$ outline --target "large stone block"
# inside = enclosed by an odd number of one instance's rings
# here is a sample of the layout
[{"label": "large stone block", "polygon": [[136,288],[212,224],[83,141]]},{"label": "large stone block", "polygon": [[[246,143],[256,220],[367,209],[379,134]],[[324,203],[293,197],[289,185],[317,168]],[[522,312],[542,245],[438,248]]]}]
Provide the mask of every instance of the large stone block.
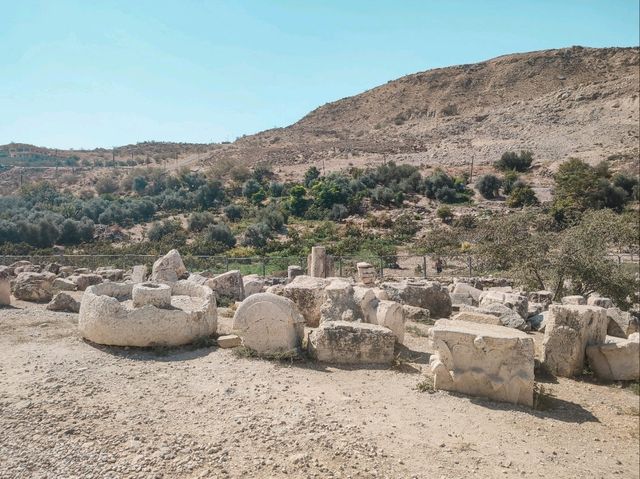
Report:
[{"label": "large stone block", "polygon": [[329,282],[323,278],[315,278],[308,276],[302,275],[296,277],[282,289],[283,296],[292,300],[297,306],[299,310],[303,315],[307,326],[312,327],[317,327],[320,323],[321,311],[321,307],[324,301],[324,289]]},{"label": "large stone block", "polygon": [[312,277],[322,278],[333,277],[334,275],[334,267],[332,258],[326,254],[325,248],[321,246],[314,246],[307,259],[308,269],[308,275]]},{"label": "large stone block", "polygon": [[607,318],[606,311],[600,307],[581,305],[551,305],[546,321],[545,332],[542,347],[542,362],[551,373],[559,376],[570,377],[582,373],[584,365],[585,351],[588,345],[604,343],[607,329]]},{"label": "large stone block", "polygon": [[304,320],[293,301],[286,298],[269,293],[257,293],[244,300],[236,310],[233,320],[233,329],[235,333],[242,337],[243,345],[248,348],[260,354],[283,354],[297,351],[300,345],[304,329]]},{"label": "large stone block", "polygon": [[35,302],[47,302],[51,300],[53,295],[53,282],[56,277],[53,273],[22,272],[24,273],[19,273],[13,284],[13,294],[16,299]]},{"label": "large stone block", "polygon": [[251,296],[251,295],[260,293],[264,291],[265,281],[263,277],[259,275],[255,274],[243,276],[243,285],[245,298]]},{"label": "large stone block", "polygon": [[242,276],[239,270],[231,270],[207,280],[205,284],[215,292],[218,298],[223,298],[229,301],[242,301],[245,297],[244,284]]},{"label": "large stone block", "polygon": [[391,301],[386,301],[382,300],[377,304],[376,319],[376,324],[390,329],[394,334],[398,343],[401,344],[404,342],[405,330],[405,319],[403,307],[399,303]]},{"label": "large stone block", "polygon": [[640,380],[640,333],[632,333],[628,339],[624,339],[613,337],[607,337],[604,344],[591,345],[587,347],[586,352],[591,369],[593,370],[597,377],[607,380]]},{"label": "large stone block", "polygon": [[80,303],[67,293],[63,292],[58,292],[47,305],[46,310],[67,312],[75,313],[79,313],[80,307]]},{"label": "large stone block", "polygon": [[452,320],[474,322],[472,323],[488,324],[502,326],[502,323],[498,317],[492,314],[487,314],[478,312],[468,311],[463,311],[458,313],[451,318]]},{"label": "large stone block", "polygon": [[506,306],[520,315],[524,320],[528,315],[528,297],[516,293],[491,290],[483,292],[480,296],[480,300],[479,305],[482,307],[487,307],[492,304],[501,304]]},{"label": "large stone block", "polygon": [[152,269],[151,280],[158,282],[174,282],[187,276],[187,270],[183,262],[179,253],[176,249],[171,249],[166,255],[154,262]]},{"label": "large stone block", "polygon": [[564,305],[586,305],[586,300],[583,296],[579,295],[569,295],[571,296],[566,296],[562,298],[561,299],[561,303]]},{"label": "large stone block", "polygon": [[312,330],[309,334],[307,340],[307,347],[310,355],[319,361],[332,363],[353,364],[372,364],[389,363],[393,360],[396,337],[390,329],[378,325],[354,322],[334,321],[324,323],[317,329]]},{"label": "large stone block", "polygon": [[613,301],[609,298],[603,297],[596,295],[590,295],[587,299],[587,305],[593,306],[597,306],[605,308],[613,308],[614,306]]},{"label": "large stone block", "polygon": [[449,291],[438,282],[414,280],[404,280],[395,282],[384,282],[380,287],[386,291],[390,300],[413,306],[424,308],[429,310],[432,318],[448,317],[451,313],[452,309],[452,305]]},{"label": "large stone block", "polygon": [[77,275],[75,275],[68,278],[76,285],[78,291],[84,291],[90,286],[102,283],[104,281],[101,275],[92,273],[85,273]]},{"label": "large stone block", "polygon": [[614,307],[606,310],[608,320],[607,335],[616,337],[625,338],[629,337],[632,334],[639,331],[638,318],[634,317],[631,313],[622,311],[618,308]]},{"label": "large stone block", "polygon": [[482,290],[476,288],[469,284],[460,282],[456,283],[453,289],[453,293],[457,295],[462,295],[467,296],[472,298],[473,304],[478,304],[480,300],[480,295],[482,294]]},{"label": "large stone block", "polygon": [[534,341],[523,332],[501,326],[451,320],[439,320],[429,332],[436,352],[430,358],[430,369],[434,377],[434,385],[436,389],[455,391],[471,395],[485,397],[495,400],[531,406],[533,402],[534,374]]},{"label": "large stone block", "polygon": [[135,265],[132,270],[131,279],[132,283],[140,283],[145,281],[147,276],[147,266],[145,265]]}]

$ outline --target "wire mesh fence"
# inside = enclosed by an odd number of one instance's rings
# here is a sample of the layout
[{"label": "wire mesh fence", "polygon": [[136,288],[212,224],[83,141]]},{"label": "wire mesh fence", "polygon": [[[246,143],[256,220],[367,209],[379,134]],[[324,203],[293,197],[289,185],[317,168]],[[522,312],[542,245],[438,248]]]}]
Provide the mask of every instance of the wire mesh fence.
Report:
[{"label": "wire mesh fence", "polygon": [[[469,277],[500,273],[492,270],[486,266],[480,258],[470,254],[457,255],[408,255],[386,256],[333,256],[334,274],[341,277],[357,277],[357,262],[368,262],[376,268],[379,277],[384,279],[407,278]],[[307,266],[307,258],[303,256],[299,257],[255,257],[203,256],[182,255],[183,262],[189,271],[219,274],[232,270],[238,270],[244,275],[253,274],[286,277],[289,265],[297,265],[306,270]],[[159,256],[153,255],[48,255],[44,256],[22,255],[0,255],[0,265],[8,265],[22,260],[44,265],[55,262],[62,266],[69,266],[94,270],[98,268],[112,268],[129,269],[136,265],[145,265],[150,269]],[[638,255],[610,255],[609,259],[629,267],[635,272],[638,271]]]}]

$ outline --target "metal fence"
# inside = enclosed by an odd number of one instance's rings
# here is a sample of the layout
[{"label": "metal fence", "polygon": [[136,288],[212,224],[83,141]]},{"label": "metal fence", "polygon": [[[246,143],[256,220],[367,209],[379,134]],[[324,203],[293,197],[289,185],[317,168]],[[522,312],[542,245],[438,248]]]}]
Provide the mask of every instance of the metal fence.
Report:
[{"label": "metal fence", "polygon": [[[373,265],[381,278],[453,276],[468,276],[474,274],[473,260],[471,255],[449,256],[440,256],[443,268],[439,274],[436,270],[435,262],[437,258],[433,256],[401,255],[384,257],[346,256],[332,256],[335,274],[342,277],[355,277],[357,273],[357,262],[367,262]],[[207,272],[213,274],[218,274],[231,270],[240,270],[242,274],[257,274],[265,276],[286,276],[289,265],[298,265],[306,270],[307,257],[240,257],[218,256],[199,256],[183,255],[182,259],[189,271]],[[26,260],[36,264],[56,263],[62,266],[69,266],[94,270],[100,267],[128,269],[140,264],[150,267],[160,257],[155,255],[138,255],[124,254],[122,255],[50,255],[44,256],[22,255],[10,255],[0,256],[0,265],[9,265],[17,261]]]},{"label": "metal fence", "polygon": [[[408,278],[467,277],[498,273],[487,268],[478,257],[470,254],[458,255],[419,255],[373,256],[333,256],[335,275],[343,277],[355,277],[357,273],[357,262],[365,262],[372,264],[376,269],[380,278]],[[183,262],[189,271],[217,274],[232,270],[240,270],[243,275],[251,274],[286,277],[288,265],[300,265],[305,271],[307,266],[307,257],[254,257],[202,256],[182,255]],[[24,260],[37,264],[57,263],[61,265],[94,270],[100,267],[108,267],[129,269],[136,265],[142,264],[150,268],[159,257],[155,255],[92,255],[0,256],[0,265],[9,265],[17,261]],[[638,255],[610,255],[611,260],[623,263],[636,271],[638,267]],[[442,268],[439,273],[435,265],[439,258]]]}]

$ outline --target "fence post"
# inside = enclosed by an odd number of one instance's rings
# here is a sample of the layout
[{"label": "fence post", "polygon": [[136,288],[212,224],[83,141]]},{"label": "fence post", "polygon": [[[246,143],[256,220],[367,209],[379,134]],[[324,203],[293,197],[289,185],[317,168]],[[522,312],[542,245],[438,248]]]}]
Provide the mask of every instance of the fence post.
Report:
[{"label": "fence post", "polygon": [[225,258],[225,271],[228,272],[229,270],[229,260],[228,256],[226,257]]},{"label": "fence post", "polygon": [[380,278],[383,279],[384,277],[384,258],[382,257],[380,257]]},{"label": "fence post", "polygon": [[472,262],[471,255],[468,255],[468,259],[467,257],[468,263],[468,270],[469,274],[468,277],[471,278],[472,276]]},{"label": "fence post", "polygon": [[343,275],[342,260],[342,256],[340,256],[338,257],[339,269],[339,277],[342,277]]},{"label": "fence post", "polygon": [[427,260],[426,256],[423,256],[423,276],[426,280],[427,276]]},{"label": "fence post", "polygon": [[262,260],[262,276],[265,277],[266,277],[266,258],[263,257]]}]

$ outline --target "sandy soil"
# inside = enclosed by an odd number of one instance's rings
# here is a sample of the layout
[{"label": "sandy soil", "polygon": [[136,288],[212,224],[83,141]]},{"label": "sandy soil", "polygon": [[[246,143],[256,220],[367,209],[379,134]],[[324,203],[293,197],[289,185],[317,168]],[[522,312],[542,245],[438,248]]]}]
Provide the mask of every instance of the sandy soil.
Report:
[{"label": "sandy soil", "polygon": [[[82,340],[76,331],[77,315],[48,312],[41,306],[16,301],[15,307],[0,309],[0,478],[80,477],[84,478],[215,477],[388,477],[392,478],[527,477],[639,477],[638,424],[638,397],[626,389],[583,381],[547,379],[542,385],[556,397],[541,411],[440,392],[429,394],[415,389],[429,357],[423,325],[410,325],[405,348],[398,352],[408,361],[399,368],[353,368],[328,366],[306,362],[274,362],[242,357],[232,351],[211,347],[158,351],[98,347]],[[228,329],[228,321],[222,320],[220,330]]]}]

